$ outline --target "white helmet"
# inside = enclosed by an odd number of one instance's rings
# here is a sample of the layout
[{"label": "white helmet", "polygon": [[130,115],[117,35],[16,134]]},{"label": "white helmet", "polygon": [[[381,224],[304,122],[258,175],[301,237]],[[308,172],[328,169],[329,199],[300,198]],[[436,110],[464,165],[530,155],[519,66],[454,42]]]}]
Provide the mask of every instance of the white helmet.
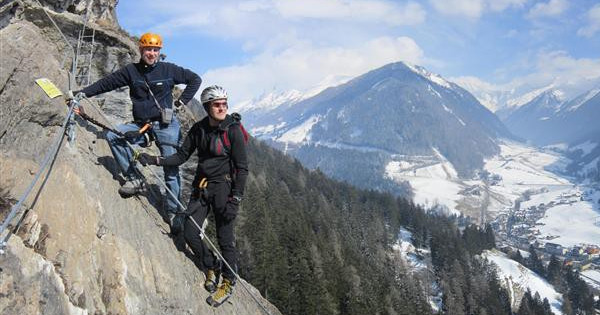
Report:
[{"label": "white helmet", "polygon": [[223,87],[215,85],[206,88],[202,91],[201,96],[201,103],[204,105],[211,102],[215,100],[223,99],[227,99],[228,97],[227,93]]}]

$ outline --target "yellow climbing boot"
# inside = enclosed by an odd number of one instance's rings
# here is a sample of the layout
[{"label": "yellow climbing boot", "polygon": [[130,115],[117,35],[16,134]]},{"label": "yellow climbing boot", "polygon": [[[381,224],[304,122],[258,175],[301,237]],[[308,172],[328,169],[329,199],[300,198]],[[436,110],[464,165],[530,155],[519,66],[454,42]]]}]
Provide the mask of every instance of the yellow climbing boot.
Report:
[{"label": "yellow climbing boot", "polygon": [[210,269],[205,273],[206,278],[204,284],[204,288],[210,293],[214,293],[217,289],[217,288],[219,281],[220,273],[221,272]]},{"label": "yellow climbing boot", "polygon": [[210,306],[217,307],[221,305],[229,299],[233,293],[234,283],[230,280],[224,277],[221,284],[218,288],[215,293],[208,297],[206,301]]}]

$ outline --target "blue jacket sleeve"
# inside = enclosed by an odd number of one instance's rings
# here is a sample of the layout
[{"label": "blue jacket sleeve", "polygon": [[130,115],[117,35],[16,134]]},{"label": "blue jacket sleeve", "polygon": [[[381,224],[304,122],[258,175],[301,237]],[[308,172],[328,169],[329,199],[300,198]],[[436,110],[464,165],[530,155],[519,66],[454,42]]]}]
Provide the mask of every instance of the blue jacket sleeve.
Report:
[{"label": "blue jacket sleeve", "polygon": [[194,72],[188,69],[172,64],[171,65],[174,69],[173,77],[175,84],[185,84],[186,86],[179,99],[186,104],[192,99],[199,89],[202,81],[200,77]]},{"label": "blue jacket sleeve", "polygon": [[124,86],[128,85],[131,79],[126,66],[88,86],[81,90],[87,97],[91,97],[100,94],[111,91]]}]

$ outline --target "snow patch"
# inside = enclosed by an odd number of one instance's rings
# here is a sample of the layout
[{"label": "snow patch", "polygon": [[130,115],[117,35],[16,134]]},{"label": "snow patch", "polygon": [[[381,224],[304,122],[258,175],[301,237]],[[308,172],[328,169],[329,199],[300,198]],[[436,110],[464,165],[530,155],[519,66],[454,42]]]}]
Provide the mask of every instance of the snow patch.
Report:
[{"label": "snow patch", "polygon": [[555,85],[551,84],[549,85],[532,91],[521,96],[507,101],[506,103],[507,107],[519,107],[528,103],[543,93],[554,87],[554,86]]},{"label": "snow patch", "polygon": [[[461,214],[455,209],[462,196],[458,193],[465,187],[459,182],[457,173],[453,166],[437,149],[433,148],[434,156],[426,157],[415,157],[414,161],[398,160],[390,161],[385,168],[384,176],[398,182],[408,181],[413,189],[414,195],[414,202],[427,207],[442,206],[448,209],[449,214]],[[395,156],[396,159],[401,156]]]},{"label": "snow patch", "polygon": [[306,142],[310,140],[310,131],[315,124],[320,121],[320,116],[314,115],[309,118],[299,125],[289,130],[279,137],[277,140],[282,142],[299,144],[300,143]]},{"label": "snow patch", "polygon": [[569,106],[566,110],[569,111],[575,111],[582,105],[594,97],[599,93],[600,93],[600,89],[593,89],[587,93],[579,100],[575,103]]},{"label": "snow patch", "polygon": [[582,272],[581,273],[582,277],[584,281],[585,281],[591,286],[599,290],[600,290],[600,270],[587,270]]},{"label": "snow patch", "polygon": [[408,67],[414,72],[434,83],[446,88],[452,88],[451,84],[440,76],[440,75],[427,71],[425,68],[405,62],[405,65]]},{"label": "snow patch", "polygon": [[483,256],[496,265],[499,278],[502,284],[508,288],[511,293],[511,302],[513,309],[517,309],[524,294],[529,288],[533,296],[537,291],[542,299],[547,298],[555,315],[563,314],[561,310],[562,302],[561,295],[556,291],[552,285],[532,271],[515,261],[510,259],[503,253],[495,251],[484,251]]}]

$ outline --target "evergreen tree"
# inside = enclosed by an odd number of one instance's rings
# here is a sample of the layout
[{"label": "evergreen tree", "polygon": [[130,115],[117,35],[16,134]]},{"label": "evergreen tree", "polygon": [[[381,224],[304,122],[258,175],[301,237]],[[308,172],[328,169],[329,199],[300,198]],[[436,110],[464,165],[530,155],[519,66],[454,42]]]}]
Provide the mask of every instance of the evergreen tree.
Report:
[{"label": "evergreen tree", "polygon": [[571,315],[575,314],[571,303],[568,297],[564,293],[563,295],[563,300],[561,309],[564,314],[567,315]]},{"label": "evergreen tree", "polygon": [[546,274],[546,278],[549,282],[555,286],[559,286],[561,281],[561,264],[557,258],[554,254],[552,254],[548,265]]},{"label": "evergreen tree", "polygon": [[530,245],[529,249],[529,253],[530,255],[527,261],[528,261],[527,267],[533,271],[537,274],[541,276],[545,276],[545,272],[543,264],[536,252],[534,245]]},{"label": "evergreen tree", "polygon": [[510,258],[515,261],[521,264],[525,265],[524,259],[519,249],[516,250],[510,254]]}]

